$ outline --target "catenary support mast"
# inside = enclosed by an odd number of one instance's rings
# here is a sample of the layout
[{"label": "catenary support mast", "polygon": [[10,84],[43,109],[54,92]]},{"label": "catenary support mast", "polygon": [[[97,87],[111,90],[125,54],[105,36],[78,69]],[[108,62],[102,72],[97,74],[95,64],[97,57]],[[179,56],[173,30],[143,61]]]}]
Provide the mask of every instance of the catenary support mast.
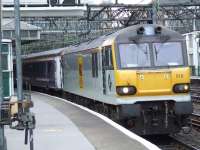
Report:
[{"label": "catenary support mast", "polygon": [[21,53],[21,42],[20,25],[20,0],[16,0],[14,1],[15,9],[15,26],[16,30],[15,28],[16,42],[16,60],[17,76],[17,92],[18,100],[21,101],[23,100],[23,96],[22,81],[22,70]]},{"label": "catenary support mast", "polygon": [[[2,82],[3,84],[2,73],[2,62],[1,64],[2,56],[1,58],[2,54],[1,56],[2,50],[2,31],[1,27],[2,17],[2,0],[0,0],[0,112],[1,112],[1,105],[3,101],[3,87]],[[4,135],[4,126],[2,125],[0,125],[0,150],[6,150],[7,148]],[[0,114],[0,121],[2,117],[1,114],[1,113]]]}]

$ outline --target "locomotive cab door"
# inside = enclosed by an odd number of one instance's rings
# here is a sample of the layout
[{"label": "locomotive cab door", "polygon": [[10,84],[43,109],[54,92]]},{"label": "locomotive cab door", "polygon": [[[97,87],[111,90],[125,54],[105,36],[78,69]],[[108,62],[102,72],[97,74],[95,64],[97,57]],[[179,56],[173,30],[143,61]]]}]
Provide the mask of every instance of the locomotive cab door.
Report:
[{"label": "locomotive cab door", "polygon": [[111,46],[105,46],[107,47],[103,47],[102,50],[102,72],[103,88],[103,94],[106,95],[110,93],[112,88],[113,83],[112,81],[113,75],[112,71],[113,73],[113,67],[112,54],[112,50]]}]

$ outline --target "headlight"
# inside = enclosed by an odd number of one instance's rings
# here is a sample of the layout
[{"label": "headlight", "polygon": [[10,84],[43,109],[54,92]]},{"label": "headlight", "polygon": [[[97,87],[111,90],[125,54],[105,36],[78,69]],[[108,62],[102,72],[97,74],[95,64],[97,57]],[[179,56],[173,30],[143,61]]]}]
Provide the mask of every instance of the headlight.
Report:
[{"label": "headlight", "polygon": [[188,93],[190,89],[190,88],[189,84],[176,84],[175,86],[174,84],[173,91],[176,93]]},{"label": "headlight", "polygon": [[136,92],[136,88],[133,86],[120,86],[119,88],[119,85],[116,89],[117,94],[122,96],[125,95],[134,95]]}]

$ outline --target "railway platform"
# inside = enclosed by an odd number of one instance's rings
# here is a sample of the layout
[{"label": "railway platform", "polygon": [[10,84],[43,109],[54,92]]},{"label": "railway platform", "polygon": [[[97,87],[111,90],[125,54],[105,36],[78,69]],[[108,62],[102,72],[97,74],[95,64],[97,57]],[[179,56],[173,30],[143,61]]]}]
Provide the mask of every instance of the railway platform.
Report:
[{"label": "railway platform", "polygon": [[[36,128],[34,132],[34,144],[35,150],[67,150],[65,149],[74,150],[138,150],[159,150],[159,148],[151,143],[138,136],[122,127],[118,125],[109,119],[99,114],[81,106],[72,103],[65,100],[44,94],[33,92],[32,95],[32,99],[35,105],[32,111],[35,113],[36,119]],[[6,128],[5,132],[7,139],[8,150],[27,150],[30,148],[27,146],[23,146],[24,140],[22,137],[25,132],[19,131],[14,131]]]}]

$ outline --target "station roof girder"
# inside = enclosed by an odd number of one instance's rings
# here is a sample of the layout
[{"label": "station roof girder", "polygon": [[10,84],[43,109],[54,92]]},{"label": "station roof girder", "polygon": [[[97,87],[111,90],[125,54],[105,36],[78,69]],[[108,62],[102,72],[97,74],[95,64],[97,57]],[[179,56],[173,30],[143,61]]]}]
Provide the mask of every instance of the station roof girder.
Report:
[{"label": "station roof girder", "polygon": [[[86,7],[84,6],[76,6],[74,7],[21,7],[20,9],[21,13],[21,17],[67,17],[80,16],[80,17],[84,16],[84,12],[86,9]],[[14,17],[14,8],[12,7],[4,7],[3,10],[3,17],[10,18],[10,17]]]}]

